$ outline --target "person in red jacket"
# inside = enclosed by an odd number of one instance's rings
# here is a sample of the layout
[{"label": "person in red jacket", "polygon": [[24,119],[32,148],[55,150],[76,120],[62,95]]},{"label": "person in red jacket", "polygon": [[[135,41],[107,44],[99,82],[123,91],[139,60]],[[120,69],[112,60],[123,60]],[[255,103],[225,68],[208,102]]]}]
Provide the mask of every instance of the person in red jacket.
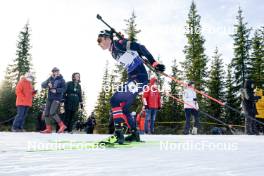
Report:
[{"label": "person in red jacket", "polygon": [[140,133],[140,134],[144,134],[145,130],[145,123],[146,113],[144,107],[144,105],[141,112],[137,114],[136,120],[138,129]]},{"label": "person in red jacket", "polygon": [[32,83],[33,77],[31,73],[28,73],[24,75],[26,76],[22,76],[16,87],[16,96],[17,96],[16,100],[17,114],[13,122],[12,129],[13,132],[23,132],[24,130],[23,128],[25,120],[26,114],[28,110],[32,105],[33,96],[34,96],[36,92],[33,88]]},{"label": "person in red jacket", "polygon": [[157,78],[153,77],[152,77],[148,86],[145,90],[143,94],[143,101],[146,112],[145,125],[145,133],[154,133],[154,125],[156,117],[157,112],[161,107],[161,102],[160,93],[157,87],[156,80],[157,82]]}]

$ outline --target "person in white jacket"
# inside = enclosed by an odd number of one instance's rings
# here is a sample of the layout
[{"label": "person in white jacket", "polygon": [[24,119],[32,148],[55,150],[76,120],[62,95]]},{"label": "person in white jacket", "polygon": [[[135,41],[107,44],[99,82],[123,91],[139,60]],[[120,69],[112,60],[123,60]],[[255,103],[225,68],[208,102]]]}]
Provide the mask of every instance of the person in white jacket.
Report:
[{"label": "person in white jacket", "polygon": [[188,83],[188,87],[183,91],[183,101],[185,102],[184,107],[185,114],[186,120],[184,131],[184,134],[189,134],[190,132],[190,127],[191,115],[193,115],[195,120],[194,126],[192,130],[192,134],[197,134],[197,132],[200,126],[199,117],[199,107],[198,105],[196,93],[191,87],[194,87],[194,83],[195,82],[191,81]]}]

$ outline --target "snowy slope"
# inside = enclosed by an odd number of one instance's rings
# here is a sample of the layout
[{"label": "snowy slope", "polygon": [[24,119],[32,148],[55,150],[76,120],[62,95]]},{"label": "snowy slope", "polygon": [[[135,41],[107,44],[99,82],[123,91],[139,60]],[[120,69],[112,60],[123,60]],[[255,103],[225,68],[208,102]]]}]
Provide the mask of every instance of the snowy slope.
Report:
[{"label": "snowy slope", "polygon": [[258,176],[263,175],[264,169],[264,136],[186,136],[168,135],[143,135],[142,138],[146,143],[137,145],[132,147],[114,148],[83,149],[67,150],[56,150],[53,146],[53,151],[36,151],[44,148],[49,144],[74,143],[85,144],[90,141],[96,141],[106,137],[107,135],[66,134],[57,134],[47,135],[36,133],[12,133],[2,132],[0,135],[0,176],[7,176],[11,175],[18,176],[56,176],[69,175],[74,176],[113,175],[133,175],[168,176],[172,175],[187,176]]}]

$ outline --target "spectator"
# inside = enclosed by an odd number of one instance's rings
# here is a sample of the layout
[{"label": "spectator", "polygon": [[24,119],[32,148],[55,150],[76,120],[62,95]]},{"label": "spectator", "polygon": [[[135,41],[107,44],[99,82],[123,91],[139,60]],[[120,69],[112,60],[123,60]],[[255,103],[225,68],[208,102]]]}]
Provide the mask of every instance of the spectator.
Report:
[{"label": "spectator", "polygon": [[253,135],[257,135],[258,133],[257,126],[256,128],[256,123],[254,120],[256,117],[256,112],[257,114],[256,107],[256,102],[262,97],[256,96],[254,96],[254,90],[255,86],[253,81],[251,80],[246,80],[244,84],[244,88],[241,91],[242,105],[242,109],[245,116],[245,130],[246,134]]},{"label": "spectator", "polygon": [[199,111],[198,113],[199,108],[197,100],[196,92],[191,88],[194,88],[194,83],[195,82],[191,81],[188,83],[188,87],[184,90],[183,95],[183,101],[187,104],[184,104],[184,108],[186,120],[184,132],[184,134],[189,134],[190,132],[190,127],[191,115],[193,115],[195,120],[195,122],[194,126],[192,130],[192,134],[197,134],[198,130],[200,126],[199,117]]},{"label": "spectator", "polygon": [[145,133],[154,133],[154,125],[157,113],[157,112],[161,107],[161,102],[160,93],[157,87],[156,81],[158,80],[154,77],[150,79],[150,82],[147,89],[144,91],[143,96],[143,101],[146,113],[145,124]]},{"label": "spectator", "polygon": [[96,120],[94,112],[92,112],[90,116],[88,118],[86,124],[86,130],[87,134],[93,134],[94,127],[96,126]]},{"label": "spectator", "polygon": [[74,117],[79,108],[79,104],[82,109],[83,109],[82,94],[82,92],[80,82],[80,74],[78,73],[73,73],[72,76],[72,81],[68,82],[67,81],[66,88],[67,86],[64,98],[65,100],[65,125],[67,126],[67,130],[68,132],[72,132],[72,129]]},{"label": "spectator", "polygon": [[32,105],[33,96],[36,94],[36,91],[34,90],[32,85],[33,77],[31,73],[27,73],[23,76],[22,76],[16,87],[16,94],[17,98],[16,99],[17,115],[15,116],[11,130],[13,131],[11,132],[21,132],[25,131],[24,128],[24,124],[26,116],[28,110]]},{"label": "spectator", "polygon": [[52,133],[51,118],[55,120],[59,126],[58,134],[59,133],[63,133],[64,131],[67,127],[66,127],[61,119],[58,114],[58,111],[60,107],[60,104],[63,98],[63,94],[64,94],[66,88],[65,81],[60,73],[59,69],[55,67],[52,70],[52,74],[47,80],[42,83],[42,88],[48,89],[48,96],[45,108],[45,112],[44,116],[45,116],[46,129],[43,131],[40,132],[43,133]]},{"label": "spectator", "polygon": [[80,132],[81,130],[81,121],[79,120],[78,119],[75,125],[75,129]]},{"label": "spectator", "polygon": [[136,123],[137,121],[137,126],[139,130],[140,134],[144,134],[145,130],[145,122],[146,112],[144,108],[144,106],[143,106],[142,110],[138,115],[137,113]]}]

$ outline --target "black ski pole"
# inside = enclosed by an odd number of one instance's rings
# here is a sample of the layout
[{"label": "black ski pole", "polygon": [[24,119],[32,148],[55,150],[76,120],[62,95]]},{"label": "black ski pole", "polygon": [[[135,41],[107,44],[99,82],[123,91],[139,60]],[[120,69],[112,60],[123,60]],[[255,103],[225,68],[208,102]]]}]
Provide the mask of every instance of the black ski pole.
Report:
[{"label": "black ski pole", "polygon": [[98,16],[96,16],[98,20],[102,21],[107,27],[109,27],[113,34],[114,32],[119,39],[123,39],[123,37],[120,33],[116,32],[116,30],[109,25],[109,24],[105,22],[99,14],[96,15]]}]

